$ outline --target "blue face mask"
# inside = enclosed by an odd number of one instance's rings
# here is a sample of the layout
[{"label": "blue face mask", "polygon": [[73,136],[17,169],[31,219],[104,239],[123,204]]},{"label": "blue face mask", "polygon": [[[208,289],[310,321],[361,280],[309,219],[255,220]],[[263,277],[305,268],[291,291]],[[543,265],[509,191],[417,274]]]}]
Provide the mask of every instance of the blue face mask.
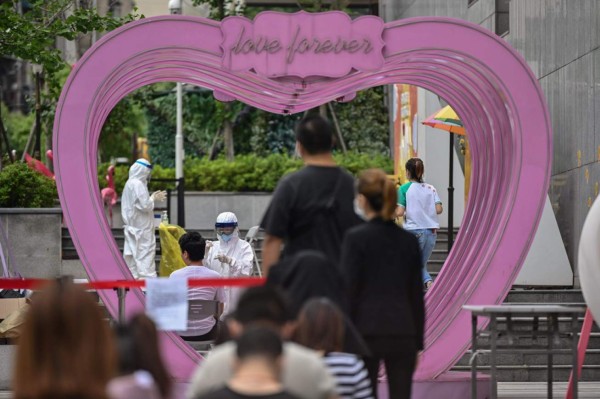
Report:
[{"label": "blue face mask", "polygon": [[233,235],[234,234],[221,234],[221,239],[225,242],[229,242],[231,239]]}]

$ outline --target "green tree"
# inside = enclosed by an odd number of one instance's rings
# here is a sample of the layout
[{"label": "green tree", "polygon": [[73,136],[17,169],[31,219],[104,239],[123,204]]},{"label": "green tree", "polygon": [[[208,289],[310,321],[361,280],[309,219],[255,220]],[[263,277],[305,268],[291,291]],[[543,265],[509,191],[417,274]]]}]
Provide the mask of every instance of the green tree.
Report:
[{"label": "green tree", "polygon": [[[24,2],[17,0],[0,1],[0,56],[10,56],[42,67],[41,78],[44,82],[41,94],[41,126],[50,138],[56,104],[65,79],[70,71],[70,67],[65,61],[61,52],[56,46],[56,38],[62,38],[69,40],[75,40],[82,34],[94,31],[103,32],[112,30],[141,16],[135,13],[121,18],[99,15],[95,8],[80,7],[81,2],[74,0],[31,0]],[[20,143],[20,137],[14,141]],[[23,8],[24,3],[27,7]]]},{"label": "green tree", "polygon": [[339,123],[342,134],[349,150],[360,153],[372,153],[389,155],[389,137],[388,110],[384,103],[384,91],[382,86],[380,86],[358,92],[355,99],[347,103],[332,103],[335,112]]}]

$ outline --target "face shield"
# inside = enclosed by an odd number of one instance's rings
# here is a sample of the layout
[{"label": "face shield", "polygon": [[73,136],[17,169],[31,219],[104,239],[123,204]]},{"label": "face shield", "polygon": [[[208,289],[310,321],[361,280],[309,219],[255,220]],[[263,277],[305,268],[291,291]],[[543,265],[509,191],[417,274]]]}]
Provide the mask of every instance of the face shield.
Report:
[{"label": "face shield", "polygon": [[229,242],[233,237],[237,236],[237,230],[238,224],[236,216],[231,212],[224,212],[219,215],[215,224],[215,230],[219,239],[225,242]]}]

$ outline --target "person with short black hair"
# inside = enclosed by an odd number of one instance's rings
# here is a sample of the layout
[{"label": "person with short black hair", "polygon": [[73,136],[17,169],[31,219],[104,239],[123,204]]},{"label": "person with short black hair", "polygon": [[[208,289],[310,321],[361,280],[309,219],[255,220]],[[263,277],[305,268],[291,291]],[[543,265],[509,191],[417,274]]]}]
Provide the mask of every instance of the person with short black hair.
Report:
[{"label": "person with short black hair", "polygon": [[340,257],[340,249],[344,232],[361,222],[353,211],[354,185],[354,178],[342,168],[337,166],[331,151],[334,143],[333,129],[326,119],[314,113],[302,119],[296,129],[296,149],[306,165],[301,169],[282,178],[277,185],[271,202],[260,225],[266,232],[262,250],[262,261],[264,274],[268,275],[269,268],[280,259],[281,244],[285,244],[283,258],[292,255],[302,250],[311,249],[320,251],[337,264]]},{"label": "person with short black hair", "polygon": [[[219,309],[216,315],[198,320],[192,318],[188,318],[188,325],[186,330],[178,332],[180,336],[186,340],[191,341],[202,341],[211,340],[215,338],[218,332],[219,325],[218,320],[223,310],[223,304],[226,300],[224,289],[221,287],[196,287],[188,289],[188,300],[215,300],[219,301]],[[187,266],[170,274],[170,278],[222,278],[219,273],[208,268],[203,265],[203,260],[206,246],[206,242],[198,232],[189,232],[180,237],[179,242],[184,262]]]},{"label": "person with short black hair", "polygon": [[237,342],[236,358],[233,375],[224,388],[199,397],[201,399],[241,399],[245,398],[262,399],[292,399],[296,398],[285,391],[280,379],[282,364],[283,345],[281,339],[277,333],[271,329],[262,327],[251,327],[243,333]]},{"label": "person with short black hair", "polygon": [[[270,329],[284,339],[288,338],[292,331],[287,303],[281,293],[276,288],[265,286],[248,288],[241,296],[236,310],[228,320],[228,327],[232,337],[240,337],[246,331],[257,326]],[[283,355],[282,382],[285,390],[301,399],[322,399],[335,397],[335,382],[316,353],[295,343],[285,342],[283,346]],[[202,395],[215,391],[225,386],[234,373],[233,366],[237,348],[236,342],[229,341],[215,348],[207,359],[201,363],[193,376],[187,395],[188,399],[196,399]]]}]

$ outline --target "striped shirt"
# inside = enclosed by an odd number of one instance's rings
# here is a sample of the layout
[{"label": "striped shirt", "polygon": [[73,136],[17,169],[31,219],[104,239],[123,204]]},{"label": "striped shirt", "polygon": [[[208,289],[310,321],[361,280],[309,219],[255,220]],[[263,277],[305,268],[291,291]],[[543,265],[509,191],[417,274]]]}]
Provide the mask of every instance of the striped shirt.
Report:
[{"label": "striped shirt", "polygon": [[352,354],[336,352],[331,352],[323,355],[323,360],[328,370],[336,381],[337,387],[337,392],[342,399],[370,399],[374,398],[368,373],[363,361],[358,357]]}]

